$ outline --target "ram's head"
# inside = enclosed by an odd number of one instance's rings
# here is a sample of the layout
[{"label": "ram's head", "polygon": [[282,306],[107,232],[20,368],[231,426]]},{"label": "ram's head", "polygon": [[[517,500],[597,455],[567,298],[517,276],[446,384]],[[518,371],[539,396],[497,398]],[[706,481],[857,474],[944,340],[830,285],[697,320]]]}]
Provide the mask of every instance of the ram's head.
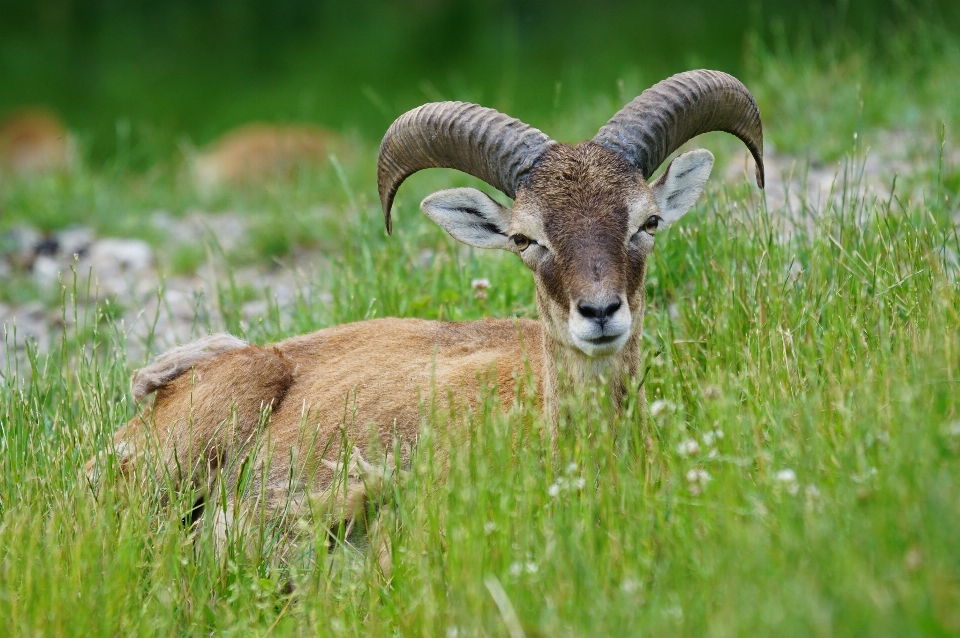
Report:
[{"label": "ram's head", "polygon": [[736,78],[721,72],[702,70],[678,74],[647,90],[616,114],[593,139],[573,146],[555,142],[540,131],[494,110],[462,102],[431,103],[403,114],[383,138],[378,165],[378,182],[387,230],[391,231],[390,211],[395,193],[405,178],[420,169],[435,167],[454,168],[478,177],[516,201],[508,209],[476,189],[460,188],[437,192],[423,200],[423,211],[459,241],[478,247],[503,249],[517,254],[534,274],[539,312],[548,335],[562,345],[594,358],[617,354],[638,330],[643,318],[646,264],[657,232],[680,218],[698,200],[714,163],[711,152],[700,149],[677,156],[658,179],[648,184],[647,179],[670,154],[695,135],[717,130],[733,133],[745,143],[755,159],[758,186],[763,187],[762,128],[759,110],[750,92]]}]

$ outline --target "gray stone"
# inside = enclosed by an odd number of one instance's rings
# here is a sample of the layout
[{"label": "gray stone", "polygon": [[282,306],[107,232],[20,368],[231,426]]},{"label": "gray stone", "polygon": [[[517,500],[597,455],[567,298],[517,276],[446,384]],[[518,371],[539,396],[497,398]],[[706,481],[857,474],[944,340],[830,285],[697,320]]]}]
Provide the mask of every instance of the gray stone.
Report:
[{"label": "gray stone", "polygon": [[40,288],[47,289],[60,285],[61,265],[57,259],[51,256],[45,255],[38,255],[33,262],[33,279],[35,284]]},{"label": "gray stone", "polygon": [[32,266],[35,255],[35,249],[42,239],[42,234],[35,228],[24,225],[19,225],[12,228],[0,237],[0,255],[4,256],[10,265],[17,268],[28,269]]},{"label": "gray stone", "polygon": [[57,233],[56,238],[59,245],[59,253],[70,259],[75,255],[79,256],[83,256],[87,251],[95,239],[94,231],[90,228],[85,226],[71,226]]},{"label": "gray stone", "polygon": [[96,274],[105,274],[113,272],[126,273],[138,273],[149,269],[153,266],[154,260],[153,251],[147,242],[137,239],[126,239],[104,238],[93,243],[89,252],[90,264]]}]

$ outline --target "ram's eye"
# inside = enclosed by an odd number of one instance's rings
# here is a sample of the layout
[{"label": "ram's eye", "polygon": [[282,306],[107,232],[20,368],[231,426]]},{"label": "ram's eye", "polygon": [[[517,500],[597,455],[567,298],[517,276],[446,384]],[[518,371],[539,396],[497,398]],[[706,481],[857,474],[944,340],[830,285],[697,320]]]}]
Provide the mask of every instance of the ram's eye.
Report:
[{"label": "ram's eye", "polygon": [[510,237],[512,240],[521,252],[531,245],[537,242],[524,235],[520,234],[516,234]]},{"label": "ram's eye", "polygon": [[643,230],[649,234],[652,235],[656,233],[662,221],[662,220],[659,216],[653,215],[647,219],[644,223]]}]

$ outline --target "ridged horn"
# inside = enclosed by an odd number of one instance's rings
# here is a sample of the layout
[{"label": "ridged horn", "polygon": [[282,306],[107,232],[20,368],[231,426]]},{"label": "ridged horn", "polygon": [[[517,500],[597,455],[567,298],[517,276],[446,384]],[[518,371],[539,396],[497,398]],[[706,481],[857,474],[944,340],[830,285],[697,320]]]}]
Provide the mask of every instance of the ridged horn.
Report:
[{"label": "ridged horn", "polygon": [[649,178],[667,157],[688,140],[700,134],[717,130],[731,133],[743,141],[755,159],[757,184],[762,189],[764,185],[764,172],[762,144],[763,136],[761,117],[756,101],[747,88],[736,78],[723,72],[708,70],[695,70],[675,75],[650,87],[624,107],[599,130],[593,141],[612,150],[619,152],[640,169],[645,178]]},{"label": "ridged horn", "polygon": [[400,116],[388,129],[380,146],[377,172],[379,193],[387,232],[392,233],[391,210],[395,194],[404,180],[417,171],[428,168],[453,168],[477,177],[513,199],[524,176],[533,166],[544,151],[555,143],[541,131],[495,110],[464,102],[438,102],[423,105]]}]

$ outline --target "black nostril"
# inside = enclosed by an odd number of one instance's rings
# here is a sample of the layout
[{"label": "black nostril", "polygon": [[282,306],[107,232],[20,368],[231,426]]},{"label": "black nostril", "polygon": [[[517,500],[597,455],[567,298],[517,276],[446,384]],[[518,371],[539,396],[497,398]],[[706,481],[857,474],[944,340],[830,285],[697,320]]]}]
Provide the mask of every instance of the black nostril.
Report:
[{"label": "black nostril", "polygon": [[605,317],[609,316],[615,313],[621,307],[621,303],[619,300],[615,300],[615,301],[609,304],[604,310],[602,316]]},{"label": "black nostril", "polygon": [[580,314],[585,318],[592,319],[603,320],[616,312],[621,306],[620,300],[616,300],[603,308],[583,302],[578,303],[577,308]]}]

